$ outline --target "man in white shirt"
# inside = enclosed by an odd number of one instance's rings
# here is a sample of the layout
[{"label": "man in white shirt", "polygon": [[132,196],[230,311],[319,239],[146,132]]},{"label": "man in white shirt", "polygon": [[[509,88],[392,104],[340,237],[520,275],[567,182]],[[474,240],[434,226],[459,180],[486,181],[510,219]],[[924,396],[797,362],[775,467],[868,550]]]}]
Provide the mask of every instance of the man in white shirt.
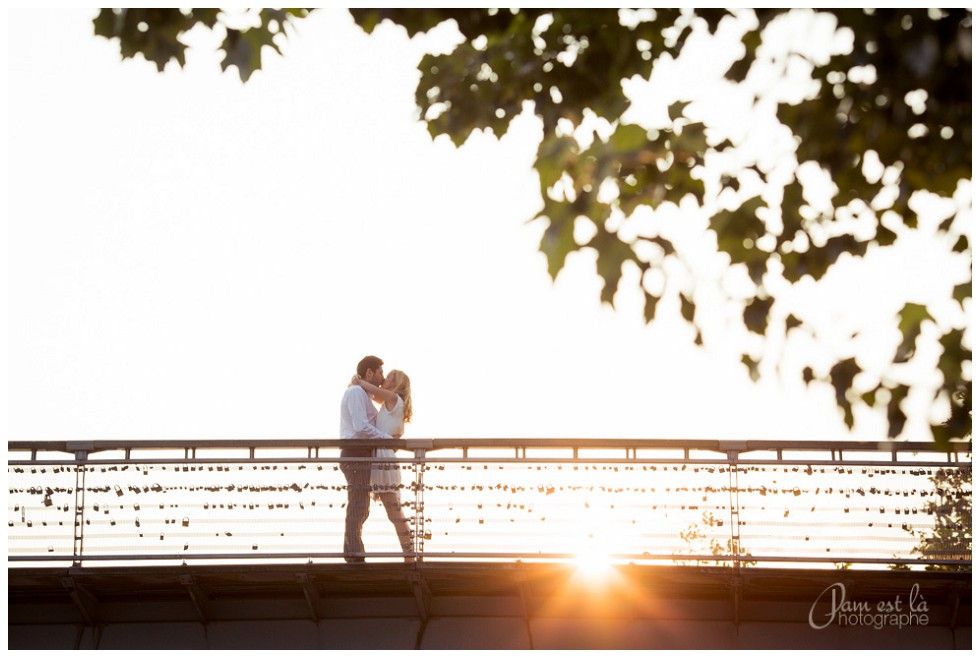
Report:
[{"label": "man in white shirt", "polygon": [[[345,561],[350,562],[364,562],[364,547],[362,537],[363,525],[368,518],[370,507],[370,490],[371,462],[343,461],[350,458],[373,457],[373,448],[342,448],[340,467],[347,481],[348,500],[345,527],[344,545]],[[340,435],[342,439],[391,439],[390,435],[378,429],[376,425],[377,411],[367,392],[360,385],[351,385],[345,391],[341,403]],[[358,363],[357,373],[362,379],[379,387],[384,381],[383,360],[374,356],[366,356]]]}]

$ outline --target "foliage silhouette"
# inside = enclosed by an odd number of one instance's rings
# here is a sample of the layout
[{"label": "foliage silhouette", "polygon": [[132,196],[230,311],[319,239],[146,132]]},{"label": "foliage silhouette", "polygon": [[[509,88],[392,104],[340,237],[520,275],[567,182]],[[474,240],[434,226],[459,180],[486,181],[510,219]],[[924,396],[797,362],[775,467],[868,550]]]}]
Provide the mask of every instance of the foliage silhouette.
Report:
[{"label": "foliage silhouette", "polygon": [[[383,21],[393,21],[413,36],[452,20],[464,39],[449,53],[422,56],[416,101],[432,135],[447,135],[459,146],[477,129],[505,135],[513,118],[529,110],[539,117],[545,130],[534,165],[540,177],[542,209],[534,218],[546,224],[540,245],[551,277],[557,277],[574,251],[594,250],[603,302],[612,304],[627,267],[639,272],[646,321],[652,321],[664,296],[677,296],[682,316],[695,330],[695,343],[703,343],[704,297],[695,283],[671,272],[694,271],[688,255],[664,229],[622,230],[638,212],[693,202],[710,213],[709,228],[732,269],[744,274],[751,292],[728,295],[742,310],[741,325],[773,344],[796,332],[820,339],[813,319],[788,312],[777,303],[799,284],[822,278],[838,263],[887,248],[920,225],[915,200],[925,192],[950,200],[972,180],[972,13],[969,9],[701,10],[453,9],[354,9],[353,20],[370,34]],[[623,120],[630,103],[622,82],[636,76],[646,80],[664,63],[682,56],[694,35],[715,35],[747,16],[752,20],[740,37],[744,55],[731,60],[726,76],[732,84],[747,86],[756,72],[786,79],[791,70],[808,69],[811,87],[803,97],[776,99],[776,118],[796,139],[796,164],[789,176],[758,157],[748,158],[733,135],[692,118],[690,99],[676,98],[655,130]],[[833,355],[834,365],[807,363],[798,374],[804,382],[822,381],[832,385],[845,423],[853,428],[855,405],[883,410],[891,437],[899,436],[906,425],[910,385],[901,367],[915,355],[924,326],[935,325],[941,351],[938,384],[914,383],[949,408],[949,418],[932,422],[933,439],[941,444],[968,436],[972,412],[971,348],[967,345],[965,327],[937,321],[927,307],[910,297],[893,318],[899,337],[890,367],[869,370],[855,351]],[[220,10],[105,9],[95,18],[95,34],[119,40],[123,58],[141,53],[161,70],[171,60],[184,65],[183,33],[197,24],[224,30],[222,70],[234,65],[245,82],[261,65],[262,48],[277,46],[289,26],[309,13],[302,9],[250,11],[252,29],[234,29]],[[806,43],[790,43],[782,52],[769,46],[791,21],[828,19],[851,44],[815,56]],[[970,235],[951,209],[934,230],[952,256],[970,253]],[[833,182],[830,203],[816,201],[806,172],[816,170]],[[968,312],[973,274],[950,289],[948,300]],[[746,348],[741,360],[755,380],[765,359],[759,348]],[[772,112],[773,99],[756,88],[752,113]],[[575,129],[599,123],[609,129],[583,142]],[[584,222],[591,227],[591,238],[577,238],[575,226]],[[673,287],[650,282],[680,279]]]},{"label": "foliage silhouette", "polygon": [[[679,533],[681,538],[687,545],[692,554],[703,555],[709,554],[713,556],[720,557],[737,555],[742,558],[751,557],[750,553],[735,540],[730,533],[723,541],[709,529],[713,528],[724,527],[725,522],[710,511],[704,511],[700,523],[693,523]],[[756,566],[756,561],[742,559],[741,566]],[[716,563],[706,560],[698,560],[697,564],[711,565]]]},{"label": "foliage silhouette", "polygon": [[[923,507],[923,512],[935,518],[934,527],[930,533],[918,532],[920,541],[914,550],[926,560],[972,560],[972,469],[964,468],[938,469],[930,479],[935,486],[937,497],[927,502]],[[972,570],[971,566],[947,565],[928,566],[926,570]]]}]

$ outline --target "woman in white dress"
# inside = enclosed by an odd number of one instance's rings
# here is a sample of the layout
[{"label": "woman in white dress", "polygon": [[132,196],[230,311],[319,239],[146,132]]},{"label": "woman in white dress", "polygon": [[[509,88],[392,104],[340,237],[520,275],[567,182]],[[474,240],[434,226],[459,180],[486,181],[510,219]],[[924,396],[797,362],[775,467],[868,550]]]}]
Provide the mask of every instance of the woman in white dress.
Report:
[{"label": "woman in white dress", "polygon": [[[395,438],[400,438],[404,431],[405,423],[411,421],[412,407],[410,380],[404,372],[397,370],[391,370],[379,388],[355,376],[354,383],[359,385],[381,405],[377,418],[377,428]],[[409,524],[403,510],[400,498],[401,481],[400,468],[397,463],[389,463],[377,462],[372,465],[371,478],[371,495],[384,504],[389,520],[393,523],[403,552],[411,555],[414,551]],[[395,452],[388,448],[380,448],[375,450],[375,457],[395,459]],[[406,557],[406,562],[413,559]]]}]

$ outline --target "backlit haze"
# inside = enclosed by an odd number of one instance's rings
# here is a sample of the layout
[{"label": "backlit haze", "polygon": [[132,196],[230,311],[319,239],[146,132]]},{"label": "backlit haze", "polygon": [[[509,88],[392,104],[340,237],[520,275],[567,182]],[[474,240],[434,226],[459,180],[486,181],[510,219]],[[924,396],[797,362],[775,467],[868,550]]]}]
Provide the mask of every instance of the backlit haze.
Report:
[{"label": "backlit haze", "polygon": [[[405,437],[568,437],[788,439],[882,439],[887,423],[881,415],[859,412],[854,432],[846,431],[828,385],[804,386],[792,366],[781,376],[770,368],[754,386],[721,325],[699,349],[668,294],[653,325],[644,326],[636,273],[627,273],[614,310],[598,302],[599,283],[589,253],[574,254],[554,284],[537,249],[542,226],[527,222],[541,206],[533,162],[542,127],[529,111],[515,121],[504,139],[477,133],[459,150],[445,137],[432,141],[415,108],[416,63],[423,52],[458,38],[449,25],[410,41],[403,30],[386,23],[369,38],[344,11],[320,10],[298,24],[279,57],[267,50],[262,69],[244,86],[234,69],[220,73],[215,36],[201,28],[184,70],[171,63],[162,75],[143,59],[119,61],[118,45],[92,35],[93,11],[8,12],[8,263],[9,439],[153,439],[336,438],[340,397],[359,358],[374,353],[412,378],[415,414]],[[907,241],[880,261],[886,270],[856,286],[852,267],[841,267],[813,297],[813,305],[825,305],[827,325],[881,324],[881,341],[866,346],[871,364],[894,353],[898,332],[886,323],[899,308],[888,296],[903,286],[920,286],[923,300],[944,292],[966,265],[929,260],[930,250]],[[705,213],[685,205],[661,220],[687,223],[691,244],[707,239]],[[662,111],[646,85],[631,81],[633,121]],[[929,440],[928,417],[912,408],[904,439]],[[698,275],[717,277],[725,264],[716,257]]]}]

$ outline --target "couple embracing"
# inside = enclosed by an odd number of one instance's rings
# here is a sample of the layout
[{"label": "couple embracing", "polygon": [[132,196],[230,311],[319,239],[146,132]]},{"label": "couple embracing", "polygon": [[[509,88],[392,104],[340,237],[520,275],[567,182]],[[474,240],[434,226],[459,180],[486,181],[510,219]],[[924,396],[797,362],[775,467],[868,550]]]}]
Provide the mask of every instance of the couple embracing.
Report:
[{"label": "couple embracing", "polygon": [[[371,496],[383,502],[389,519],[393,524],[407,562],[414,561],[408,556],[414,552],[409,524],[402,509],[399,491],[401,483],[400,471],[397,464],[350,460],[358,458],[385,457],[395,458],[393,449],[352,448],[342,448],[340,467],[346,478],[348,496],[344,542],[345,561],[350,562],[363,562],[364,547],[362,537],[363,526],[369,514]],[[404,423],[411,420],[412,408],[410,381],[403,371],[393,370],[386,377],[383,371],[383,361],[375,356],[366,356],[358,364],[356,374],[342,397],[341,408],[340,435],[342,439],[383,439],[400,438],[404,430]],[[372,399],[381,406],[376,408]]]}]

